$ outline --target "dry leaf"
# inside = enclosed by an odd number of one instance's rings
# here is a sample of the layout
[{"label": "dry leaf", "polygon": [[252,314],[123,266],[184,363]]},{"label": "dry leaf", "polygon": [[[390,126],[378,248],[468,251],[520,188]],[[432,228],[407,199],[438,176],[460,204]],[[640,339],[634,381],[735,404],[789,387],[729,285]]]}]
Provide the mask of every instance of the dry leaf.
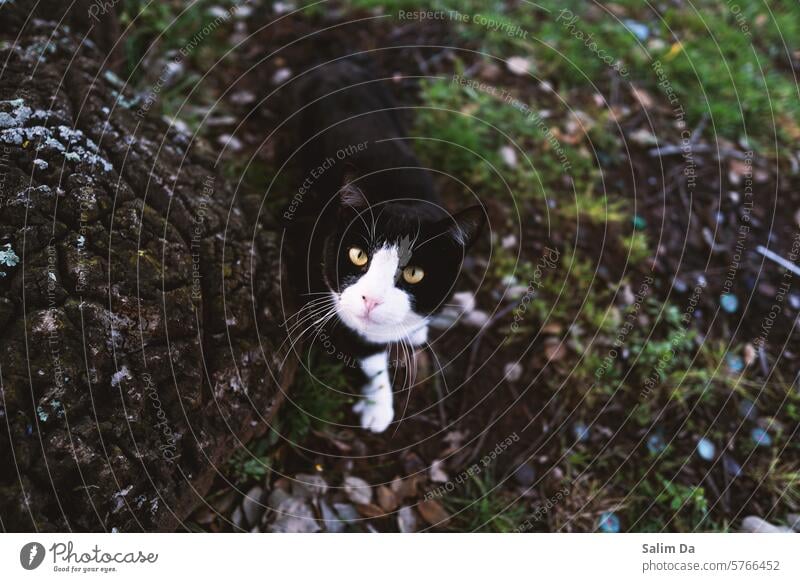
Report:
[{"label": "dry leaf", "polygon": [[398,501],[394,492],[388,487],[384,485],[378,488],[377,493],[378,503],[385,512],[390,512],[395,510],[398,505]]},{"label": "dry leaf", "polygon": [[632,95],[639,103],[644,109],[651,109],[654,103],[652,96],[645,90],[640,88],[635,87],[631,87],[630,91]]},{"label": "dry leaf", "polygon": [[564,328],[560,324],[556,323],[550,323],[546,325],[541,330],[543,334],[559,336]]},{"label": "dry leaf", "polygon": [[397,477],[392,481],[391,488],[392,491],[396,496],[399,501],[407,498],[416,497],[417,491],[417,482],[416,478],[404,479]]},{"label": "dry leaf", "polygon": [[544,351],[548,361],[560,361],[566,354],[566,347],[558,338],[549,338],[545,343],[545,347]]},{"label": "dry leaf", "polygon": [[417,509],[424,520],[431,525],[440,525],[451,517],[441,504],[434,500],[424,500],[417,505]]},{"label": "dry leaf", "polygon": [[749,366],[756,361],[756,351],[754,347],[751,343],[747,343],[744,348],[744,361],[747,366]]},{"label": "dry leaf", "polygon": [[363,516],[367,518],[376,518],[385,516],[385,511],[380,507],[376,505],[369,503],[371,504],[357,504],[356,507],[359,513]]},{"label": "dry leaf", "polygon": [[669,61],[673,60],[679,53],[683,51],[683,44],[679,41],[680,42],[673,43],[668,53],[665,55],[664,60]]}]

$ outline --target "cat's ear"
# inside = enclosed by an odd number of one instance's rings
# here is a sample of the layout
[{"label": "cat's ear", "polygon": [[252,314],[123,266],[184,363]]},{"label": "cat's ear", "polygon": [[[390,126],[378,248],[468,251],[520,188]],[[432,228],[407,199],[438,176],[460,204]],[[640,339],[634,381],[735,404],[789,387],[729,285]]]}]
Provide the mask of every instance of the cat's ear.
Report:
[{"label": "cat's ear", "polygon": [[369,205],[365,195],[360,188],[351,183],[346,183],[338,192],[339,201],[342,208],[347,209],[353,209],[359,211],[366,209]]},{"label": "cat's ear", "polygon": [[467,208],[457,213],[449,218],[445,219],[446,228],[449,235],[460,245],[467,249],[476,241],[484,225],[486,216],[483,207],[479,205],[475,205]]},{"label": "cat's ear", "polygon": [[369,204],[362,190],[354,184],[356,177],[356,172],[354,167],[349,164],[346,167],[343,178],[343,184],[338,193],[339,202],[342,208],[350,208],[359,211],[366,209]]}]

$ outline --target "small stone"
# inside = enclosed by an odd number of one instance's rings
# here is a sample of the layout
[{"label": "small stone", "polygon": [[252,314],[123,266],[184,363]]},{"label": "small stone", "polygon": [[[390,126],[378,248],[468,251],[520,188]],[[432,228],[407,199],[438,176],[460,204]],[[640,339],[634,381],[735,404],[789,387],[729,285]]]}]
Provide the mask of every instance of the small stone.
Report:
[{"label": "small stone", "polygon": [[218,143],[224,147],[234,152],[240,151],[243,147],[242,141],[238,138],[232,135],[228,134],[221,134],[217,139]]},{"label": "small stone", "polygon": [[656,433],[649,435],[647,439],[647,448],[651,454],[658,454],[664,451],[666,447],[662,434],[657,432]]},{"label": "small stone", "polygon": [[444,483],[448,481],[448,477],[442,468],[442,460],[436,458],[431,464],[429,472],[430,477],[431,481],[438,483]]},{"label": "small stone", "polygon": [[636,214],[633,218],[633,225],[636,230],[642,230],[646,228],[647,224],[646,220],[641,216]]},{"label": "small stone", "polygon": [[735,313],[738,309],[738,298],[733,294],[727,293],[721,295],[720,300],[720,304],[723,310],[729,313]]},{"label": "small stone", "polygon": [[588,441],[590,433],[590,429],[585,424],[581,423],[575,423],[572,428],[573,435],[578,442],[584,442]]},{"label": "small stone", "polygon": [[399,509],[397,518],[398,522],[398,528],[401,533],[412,533],[416,531],[417,527],[417,519],[412,508],[405,506]]},{"label": "small stone", "polygon": [[231,95],[230,100],[233,104],[240,105],[244,105],[252,103],[256,100],[256,96],[253,92],[246,90],[241,90]]},{"label": "small stone", "polygon": [[707,461],[711,461],[715,458],[716,454],[716,447],[712,442],[705,438],[701,438],[698,442],[696,447],[698,455],[703,459]]},{"label": "small stone", "polygon": [[324,499],[319,499],[318,502],[321,514],[326,530],[332,533],[341,533],[345,528],[345,522],[342,521],[336,513]]},{"label": "small stone", "polygon": [[328,490],[328,485],[324,478],[318,474],[297,474],[292,484],[292,489],[294,494],[299,497],[314,498],[324,495]]},{"label": "small stone", "polygon": [[489,317],[487,313],[483,311],[479,310],[475,310],[465,315],[462,321],[467,325],[474,328],[481,328],[489,322]]},{"label": "small stone", "polygon": [[529,59],[523,57],[515,56],[508,59],[507,64],[508,70],[512,73],[519,76],[526,75],[530,71],[531,67],[531,63]]},{"label": "small stone", "polygon": [[776,295],[777,291],[776,287],[768,282],[763,281],[758,284],[758,290],[764,297],[772,298]]},{"label": "small stone", "polygon": [[274,522],[269,526],[268,531],[278,533],[313,533],[320,531],[320,527],[314,514],[311,508],[302,498],[288,497],[275,509],[277,516]]},{"label": "small stone", "polygon": [[241,508],[247,524],[250,526],[257,524],[266,509],[262,501],[265,495],[264,491],[261,487],[256,486],[249,491],[242,502]]},{"label": "small stone", "polygon": [[637,144],[644,146],[653,146],[658,144],[658,138],[651,132],[643,128],[633,131],[629,134],[630,140]]},{"label": "small stone", "polygon": [[685,293],[688,289],[687,285],[682,279],[676,278],[673,281],[673,286],[676,292],[681,293]]},{"label": "small stone", "polygon": [[291,496],[284,490],[279,488],[274,488],[271,492],[268,499],[268,504],[270,508],[276,508],[287,499]]},{"label": "small stone", "polygon": [[800,310],[800,294],[795,293],[791,293],[788,298],[791,308],[795,310]]},{"label": "small stone", "polygon": [[510,382],[516,382],[521,378],[523,370],[522,366],[517,362],[507,363],[504,368],[504,375],[506,379]]},{"label": "small stone", "polygon": [[499,152],[501,158],[506,165],[510,168],[515,168],[518,163],[517,154],[515,149],[509,146],[502,146]]},{"label": "small stone", "polygon": [[757,516],[748,516],[743,519],[742,526],[742,531],[749,533],[783,533],[789,530],[786,528],[781,528],[772,524]]},{"label": "small stone", "polygon": [[536,476],[536,472],[533,466],[529,463],[524,463],[519,466],[513,474],[514,479],[520,486],[529,487],[535,482]]},{"label": "small stone", "polygon": [[287,13],[294,9],[295,7],[293,3],[289,2],[278,1],[273,3],[273,9],[274,13],[279,15]]},{"label": "small stone", "polygon": [[751,430],[751,439],[756,446],[769,447],[772,443],[772,439],[768,432],[763,429],[759,427],[756,427]]},{"label": "small stone", "polygon": [[739,412],[744,419],[753,421],[757,419],[759,411],[756,405],[750,400],[744,399],[739,404],[738,408]]},{"label": "small stone", "polygon": [[723,455],[723,466],[725,470],[731,477],[735,478],[740,476],[742,472],[742,468],[737,462],[727,455]]},{"label": "small stone", "polygon": [[346,523],[352,523],[358,521],[360,517],[359,513],[353,505],[345,503],[334,503],[333,506],[340,519]]},{"label": "small stone", "polygon": [[246,525],[245,521],[245,517],[241,506],[236,507],[231,516],[231,520],[234,526],[238,529],[243,529]]},{"label": "small stone", "polygon": [[344,479],[344,490],[350,500],[355,503],[365,505],[370,503],[372,499],[372,490],[369,484],[361,478],[353,476],[349,476]]},{"label": "small stone", "polygon": [[623,21],[626,28],[632,32],[636,36],[638,40],[643,41],[647,41],[650,35],[650,30],[648,26],[635,20],[627,19]]},{"label": "small stone", "polygon": [[604,533],[618,533],[620,530],[620,521],[617,515],[612,510],[601,514],[598,524],[598,529]]},{"label": "small stone", "polygon": [[800,532],[800,514],[788,513],[786,519],[788,526],[792,528],[796,532]]},{"label": "small stone", "polygon": [[732,373],[736,374],[740,373],[744,370],[745,366],[744,360],[740,356],[733,354],[726,354],[726,363],[728,368]]},{"label": "small stone", "polygon": [[271,81],[273,85],[279,85],[291,78],[292,74],[289,68],[284,67],[276,70],[272,77]]}]

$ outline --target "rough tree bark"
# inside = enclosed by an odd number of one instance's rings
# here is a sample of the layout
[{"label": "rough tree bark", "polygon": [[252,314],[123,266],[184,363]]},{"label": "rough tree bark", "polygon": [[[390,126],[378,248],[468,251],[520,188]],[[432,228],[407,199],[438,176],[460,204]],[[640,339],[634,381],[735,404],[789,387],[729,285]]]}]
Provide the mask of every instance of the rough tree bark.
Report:
[{"label": "rough tree bark", "polygon": [[281,366],[279,323],[281,319],[277,235],[247,223],[231,187],[214,169],[214,157],[199,144],[155,119],[141,118],[121,93],[114,76],[102,71],[103,52],[52,22],[28,19],[25,12],[14,12],[5,5],[0,24],[0,528],[7,531],[174,530],[198,503],[233,451],[266,430],[292,377],[293,363]]}]

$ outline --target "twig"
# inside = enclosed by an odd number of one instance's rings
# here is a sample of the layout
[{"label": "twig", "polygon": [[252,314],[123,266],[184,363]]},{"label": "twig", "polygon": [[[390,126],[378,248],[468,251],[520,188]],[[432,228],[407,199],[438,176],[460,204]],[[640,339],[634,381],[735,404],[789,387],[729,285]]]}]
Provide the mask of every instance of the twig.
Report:
[{"label": "twig", "polygon": [[[713,147],[709,144],[691,144],[690,140],[691,145],[690,149],[692,153],[711,153],[718,151],[721,157],[731,157],[742,160],[747,159],[745,153],[729,148],[723,148]],[[656,157],[683,154],[685,149],[683,145],[673,144],[649,150],[648,154],[652,157]]]},{"label": "twig", "polygon": [[796,265],[784,258],[763,246],[759,245],[756,249],[760,254],[782,266],[796,275],[800,275],[800,269]]}]

